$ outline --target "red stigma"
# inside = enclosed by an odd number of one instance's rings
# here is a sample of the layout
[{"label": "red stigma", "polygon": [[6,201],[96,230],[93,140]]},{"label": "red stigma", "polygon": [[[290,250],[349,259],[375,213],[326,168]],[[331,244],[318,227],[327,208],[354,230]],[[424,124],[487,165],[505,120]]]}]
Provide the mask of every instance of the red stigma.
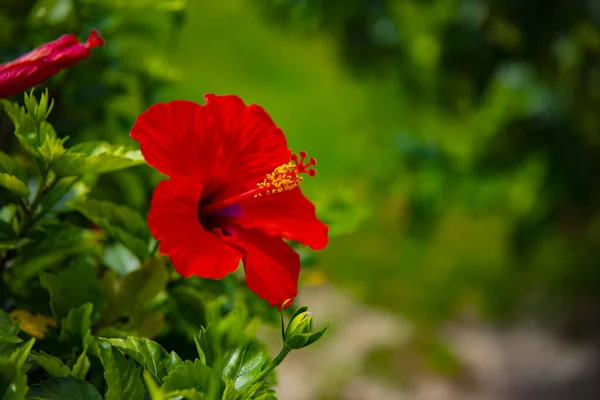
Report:
[{"label": "red stigma", "polygon": [[309,169],[307,167],[316,166],[316,160],[313,156],[309,159],[308,163],[304,163],[307,156],[307,154],[304,150],[299,152],[300,159],[298,161],[298,155],[292,154],[290,158],[296,165],[295,172],[298,174],[305,173],[312,177],[316,175],[316,169]]}]

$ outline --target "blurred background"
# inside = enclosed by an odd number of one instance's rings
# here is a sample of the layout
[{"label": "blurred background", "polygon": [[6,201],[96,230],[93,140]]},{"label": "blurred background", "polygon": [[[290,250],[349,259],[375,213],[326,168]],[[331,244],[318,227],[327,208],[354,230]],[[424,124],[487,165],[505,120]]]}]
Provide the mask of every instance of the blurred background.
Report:
[{"label": "blurred background", "polygon": [[[50,80],[50,90],[57,103],[52,118],[58,132],[71,137],[69,144],[92,139],[134,144],[127,134],[137,115],[153,102],[184,99],[202,102],[203,93],[238,94],[248,103],[260,103],[286,134],[293,151],[304,150],[318,159],[318,175],[302,185],[331,229],[330,247],[318,253],[301,249],[304,263],[300,303],[310,304],[317,323],[329,321],[332,333],[315,347],[291,354],[279,371],[279,395],[282,400],[491,399],[600,399],[600,268],[600,185],[600,2],[594,0],[193,0],[0,0],[0,62],[8,61],[64,33],[75,33],[83,41],[93,27],[108,41],[87,60]],[[89,196],[124,203],[145,212],[158,176],[143,166],[101,177]],[[9,120],[1,118],[0,149],[10,153],[16,145]],[[276,329],[265,329],[263,336],[277,345]]]}]

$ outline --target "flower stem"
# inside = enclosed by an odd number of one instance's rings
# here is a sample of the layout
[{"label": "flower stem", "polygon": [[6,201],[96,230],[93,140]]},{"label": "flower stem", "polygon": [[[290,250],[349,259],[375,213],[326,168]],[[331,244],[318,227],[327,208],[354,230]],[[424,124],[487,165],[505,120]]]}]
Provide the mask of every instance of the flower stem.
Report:
[{"label": "flower stem", "polygon": [[284,346],[276,357],[272,361],[269,365],[244,386],[253,384],[261,380],[274,369],[281,364],[285,357],[293,350],[285,345]]}]

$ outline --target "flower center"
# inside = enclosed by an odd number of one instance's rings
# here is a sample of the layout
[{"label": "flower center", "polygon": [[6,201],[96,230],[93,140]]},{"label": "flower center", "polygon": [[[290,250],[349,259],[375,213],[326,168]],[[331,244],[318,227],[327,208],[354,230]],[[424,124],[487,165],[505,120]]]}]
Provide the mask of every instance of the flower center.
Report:
[{"label": "flower center", "polygon": [[291,190],[298,186],[303,180],[302,174],[306,174],[313,177],[317,171],[308,168],[312,166],[316,166],[316,159],[310,158],[308,163],[304,163],[307,156],[306,152],[302,151],[299,153],[300,159],[295,153],[290,157],[291,161],[278,167],[271,173],[266,175],[265,179],[261,182],[257,183],[256,187],[245,192],[214,203],[209,204],[199,207],[198,213],[200,216],[210,214],[237,203],[248,198],[257,198],[266,195],[271,195]]}]

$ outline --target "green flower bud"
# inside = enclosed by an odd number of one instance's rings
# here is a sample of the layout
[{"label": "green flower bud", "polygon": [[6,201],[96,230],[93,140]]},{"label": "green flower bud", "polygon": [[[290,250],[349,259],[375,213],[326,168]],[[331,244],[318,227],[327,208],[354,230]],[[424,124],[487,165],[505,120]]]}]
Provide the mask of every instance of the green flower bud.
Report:
[{"label": "green flower bud", "polygon": [[292,316],[287,328],[285,331],[283,339],[286,346],[292,349],[299,349],[307,346],[319,339],[319,338],[325,334],[328,328],[326,327],[322,330],[316,333],[312,334],[312,316],[307,307],[303,306],[296,310]]}]

